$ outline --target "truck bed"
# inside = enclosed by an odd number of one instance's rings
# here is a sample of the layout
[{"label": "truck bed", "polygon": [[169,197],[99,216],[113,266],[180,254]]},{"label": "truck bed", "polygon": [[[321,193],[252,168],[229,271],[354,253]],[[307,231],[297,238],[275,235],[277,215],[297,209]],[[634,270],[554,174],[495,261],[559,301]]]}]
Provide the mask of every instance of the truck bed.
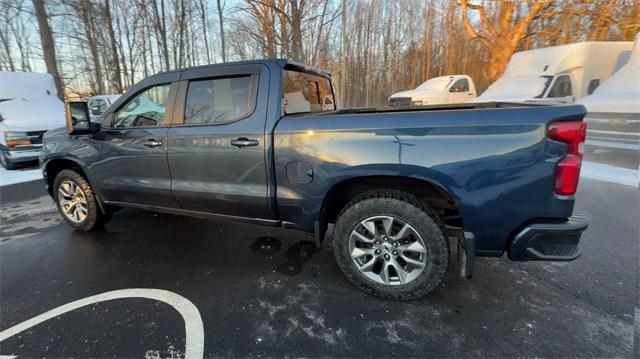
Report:
[{"label": "truck bed", "polygon": [[[585,108],[578,105],[553,106],[533,104],[492,103],[426,106],[403,109],[352,109],[314,114],[286,116],[279,121],[273,135],[277,185],[277,200],[283,221],[303,224],[301,229],[311,231],[321,210],[318,199],[336,186],[355,177],[377,177],[392,176],[419,180],[445,193],[458,211],[464,230],[476,236],[478,252],[501,254],[516,231],[532,219],[565,220],[572,215],[574,197],[561,198],[554,194],[554,177],[556,164],[566,155],[566,145],[547,138],[547,127],[551,122],[583,120]],[[314,174],[312,183],[295,183],[287,169],[292,163],[302,163]]]}]

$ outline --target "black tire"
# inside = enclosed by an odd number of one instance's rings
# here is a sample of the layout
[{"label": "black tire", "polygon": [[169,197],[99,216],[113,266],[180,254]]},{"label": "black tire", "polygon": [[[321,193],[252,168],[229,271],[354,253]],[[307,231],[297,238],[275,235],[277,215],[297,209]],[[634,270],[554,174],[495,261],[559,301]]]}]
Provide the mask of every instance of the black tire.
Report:
[{"label": "black tire", "polygon": [[[396,190],[378,190],[369,192],[357,197],[347,204],[338,217],[335,227],[333,239],[334,255],[338,264],[348,279],[365,292],[384,298],[396,300],[409,300],[423,296],[435,289],[444,279],[448,265],[449,255],[449,249],[444,227],[437,215],[422,201],[410,194]],[[373,216],[391,216],[411,225],[418,233],[426,246],[427,256],[427,262],[422,272],[412,282],[396,285],[387,285],[375,282],[364,275],[353,262],[350,254],[349,241],[352,231],[362,221]]]},{"label": "black tire", "polygon": [[[84,177],[77,172],[72,170],[62,170],[55,177],[53,188],[53,195],[59,211],[64,220],[72,227],[78,230],[87,232],[93,230],[101,225],[105,224],[110,220],[111,216],[110,211],[105,215],[100,211],[93,191],[90,185]],[[59,195],[59,188],[64,181],[70,181],[77,185],[83,193],[86,200],[87,210],[86,217],[80,222],[75,222],[68,218],[63,212]]]},{"label": "black tire", "polygon": [[4,150],[0,149],[0,164],[7,170],[13,170],[17,168],[17,165],[9,160],[6,156],[6,154]]}]

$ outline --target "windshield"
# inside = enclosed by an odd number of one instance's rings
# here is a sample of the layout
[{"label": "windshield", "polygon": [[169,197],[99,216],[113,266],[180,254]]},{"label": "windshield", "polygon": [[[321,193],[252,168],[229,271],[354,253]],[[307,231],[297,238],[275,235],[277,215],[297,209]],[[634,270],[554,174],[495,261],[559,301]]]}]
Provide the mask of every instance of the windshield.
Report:
[{"label": "windshield", "polygon": [[525,101],[534,99],[535,97],[544,92],[547,80],[541,77],[502,77],[493,84],[479,97],[479,101]]},{"label": "windshield", "polygon": [[544,86],[543,90],[534,98],[542,98],[544,94],[549,86],[553,78],[553,76],[542,76],[540,77],[544,79]]},{"label": "windshield", "polygon": [[319,76],[296,71],[284,70],[284,92],[283,105],[285,114],[302,113],[309,113],[327,111],[334,111],[336,108],[331,85],[330,79]]},{"label": "windshield", "polygon": [[446,89],[446,87],[450,84],[453,79],[454,78],[448,77],[437,77],[428,80],[416,88],[418,90],[433,90],[440,91]]}]

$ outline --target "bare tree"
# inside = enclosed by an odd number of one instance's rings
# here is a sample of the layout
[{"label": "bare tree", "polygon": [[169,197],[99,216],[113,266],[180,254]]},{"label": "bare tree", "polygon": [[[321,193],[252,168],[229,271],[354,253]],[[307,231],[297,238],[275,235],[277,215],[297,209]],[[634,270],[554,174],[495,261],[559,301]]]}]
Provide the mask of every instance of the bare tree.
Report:
[{"label": "bare tree", "polygon": [[47,70],[47,72],[53,76],[58,94],[59,98],[64,99],[65,94],[64,93],[62,81],[58,70],[56,53],[54,40],[53,39],[51,29],[48,21],[48,17],[45,6],[44,0],[32,0],[38,24],[44,59]]}]

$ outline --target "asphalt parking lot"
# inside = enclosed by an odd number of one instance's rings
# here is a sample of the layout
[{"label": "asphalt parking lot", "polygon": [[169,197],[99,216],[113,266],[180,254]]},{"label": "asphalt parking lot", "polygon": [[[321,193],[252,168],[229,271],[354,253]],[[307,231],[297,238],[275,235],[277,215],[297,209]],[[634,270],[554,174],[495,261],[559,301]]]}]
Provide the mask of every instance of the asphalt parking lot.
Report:
[{"label": "asphalt parking lot", "polygon": [[[136,357],[163,358],[180,357],[200,343],[206,357],[487,357],[634,357],[634,326],[638,326],[638,188],[617,183],[582,178],[576,206],[592,220],[582,242],[583,257],[572,263],[514,263],[505,258],[478,258],[475,277],[470,281],[457,278],[453,265],[445,283],[429,296],[410,302],[390,302],[361,293],[344,278],[328,249],[316,250],[309,237],[297,232],[239,224],[214,222],[127,209],[119,211],[105,228],[89,234],[76,232],[62,222],[38,180],[1,187],[0,298],[0,354],[21,357]],[[41,321],[12,336],[7,329],[33,318],[41,318],[47,312],[52,319]],[[110,291],[118,292],[69,306],[67,311],[48,312],[72,302]],[[587,152],[591,158],[602,157],[605,150]],[[636,333],[635,357],[639,353]],[[145,288],[141,291],[123,290]]]}]

